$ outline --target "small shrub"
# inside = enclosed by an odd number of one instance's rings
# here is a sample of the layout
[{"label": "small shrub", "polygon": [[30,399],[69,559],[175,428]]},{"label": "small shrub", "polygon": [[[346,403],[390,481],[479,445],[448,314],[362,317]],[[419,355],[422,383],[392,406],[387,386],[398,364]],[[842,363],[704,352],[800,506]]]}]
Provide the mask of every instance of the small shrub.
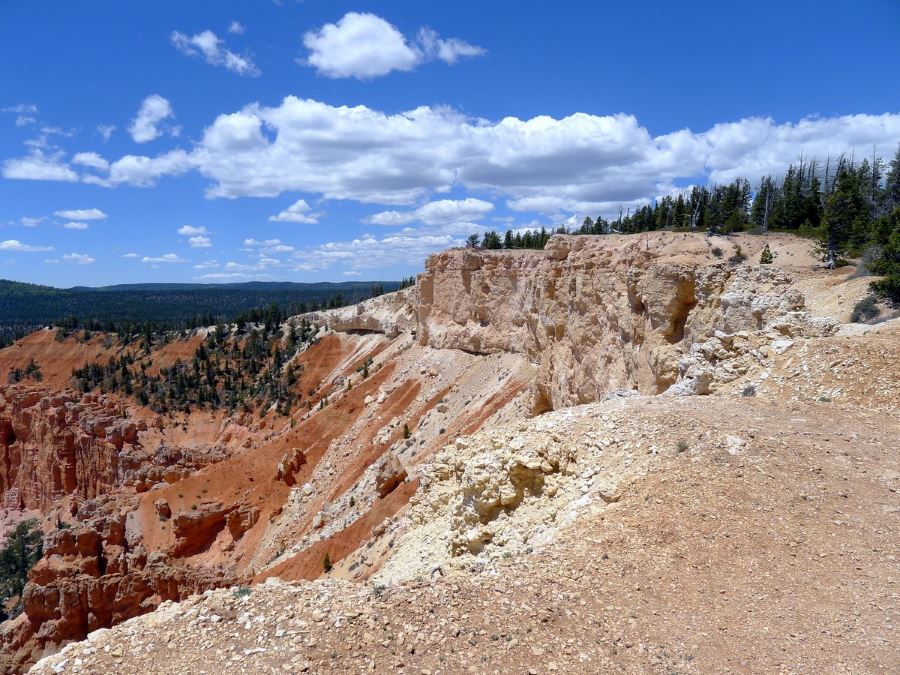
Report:
[{"label": "small shrub", "polygon": [[731,264],[736,265],[745,262],[747,258],[745,254],[744,254],[740,245],[737,245],[735,249],[735,253],[728,259]]},{"label": "small shrub", "polygon": [[754,385],[749,385],[742,390],[742,396],[747,397],[752,397],[756,395],[756,389]]},{"label": "small shrub", "polygon": [[764,248],[761,253],[760,258],[760,264],[772,264],[774,260],[774,256],[768,244],[765,244]]},{"label": "small shrub", "polygon": [[330,557],[330,555],[327,551],[324,555],[322,565],[323,563],[323,569],[325,573],[329,573],[333,568],[333,564]]},{"label": "small shrub", "polygon": [[723,254],[723,252],[721,248],[717,246],[714,246],[711,250],[712,254],[717,258],[721,258]]},{"label": "small shrub", "polygon": [[252,589],[249,587],[245,587],[241,586],[234,589],[233,594],[235,598],[241,598],[248,597],[252,593]]},{"label": "small shrub", "polygon": [[378,597],[382,596],[385,590],[385,586],[381,584],[376,584],[373,588],[373,594],[377,597]]},{"label": "small shrub", "polygon": [[856,323],[864,322],[875,318],[879,313],[876,296],[871,294],[856,304],[851,315],[851,322]]},{"label": "small shrub", "polygon": [[411,433],[407,423],[405,423],[403,427],[403,437],[404,439],[408,439],[411,437]]},{"label": "small shrub", "polygon": [[683,439],[679,439],[676,443],[675,450],[676,448],[676,453],[680,454],[686,452],[689,448],[687,441]]}]

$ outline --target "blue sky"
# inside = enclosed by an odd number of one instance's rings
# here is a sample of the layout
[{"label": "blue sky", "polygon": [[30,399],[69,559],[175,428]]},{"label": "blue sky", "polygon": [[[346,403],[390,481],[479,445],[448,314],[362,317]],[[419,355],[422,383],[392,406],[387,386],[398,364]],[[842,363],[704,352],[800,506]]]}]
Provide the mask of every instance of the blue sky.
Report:
[{"label": "blue sky", "polygon": [[117,2],[6,0],[0,9],[0,200],[0,277],[63,286],[148,281],[194,281],[391,279],[419,271],[427,254],[458,243],[471,231],[559,224],[639,205],[693,183],[777,173],[799,157],[850,152],[891,156],[900,138],[900,3],[890,0],[848,3],[796,2],[364,2]]}]

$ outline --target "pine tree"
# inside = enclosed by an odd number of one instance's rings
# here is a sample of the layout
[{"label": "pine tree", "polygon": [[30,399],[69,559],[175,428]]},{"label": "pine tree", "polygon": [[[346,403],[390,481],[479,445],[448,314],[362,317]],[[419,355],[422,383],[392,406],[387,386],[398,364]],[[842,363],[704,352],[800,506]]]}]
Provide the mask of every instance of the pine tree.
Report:
[{"label": "pine tree", "polygon": [[827,199],[821,231],[821,243],[822,260],[828,268],[832,269],[842,264],[853,234],[865,213],[865,205],[860,194],[857,173],[845,166],[839,166],[834,189]]},{"label": "pine tree", "polygon": [[502,248],[502,243],[499,234],[494,231],[485,232],[482,242],[482,247],[485,249],[489,249],[494,250]]},{"label": "pine tree", "polygon": [[894,157],[890,163],[890,169],[887,174],[885,188],[884,192],[885,196],[885,208],[889,213],[900,207],[900,143]]},{"label": "pine tree", "polygon": [[900,206],[894,210],[892,214],[881,219],[879,226],[879,231],[884,233],[884,243],[881,254],[877,260],[872,263],[871,267],[873,272],[884,276],[884,279],[873,283],[872,288],[877,294],[890,299],[896,302],[900,302]]},{"label": "pine tree", "polygon": [[772,253],[768,243],[765,245],[760,257],[760,264],[772,264],[774,260],[774,256]]}]

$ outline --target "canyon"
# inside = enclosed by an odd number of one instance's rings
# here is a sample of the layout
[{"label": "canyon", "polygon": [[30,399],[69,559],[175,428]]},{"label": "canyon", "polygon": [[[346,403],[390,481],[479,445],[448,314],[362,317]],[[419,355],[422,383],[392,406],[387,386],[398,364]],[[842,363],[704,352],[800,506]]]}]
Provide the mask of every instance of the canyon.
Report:
[{"label": "canyon", "polygon": [[[89,361],[104,363],[128,347],[100,333],[81,341],[43,329],[0,351],[0,380],[32,359],[41,365],[44,379],[0,386],[0,486],[5,526],[36,516],[45,534],[44,556],[28,575],[21,616],[4,623],[0,640],[0,670],[46,672],[193,672],[201,668],[287,672],[400,668],[482,672],[491,663],[502,672],[628,670],[818,670],[837,662],[890,672],[900,665],[890,634],[897,621],[895,556],[900,408],[900,320],[851,325],[852,307],[868,293],[868,280],[849,268],[822,270],[809,241],[786,235],[712,237],[696,233],[652,232],[640,235],[553,236],[543,251],[454,249],[430,257],[414,286],[354,305],[305,315],[317,338],[293,358],[297,389],[311,401],[286,415],[270,409],[157,414],[123,394],[76,392],[71,371]],[[211,329],[199,329],[153,349],[153,369],[189,358]],[[819,582],[835,589],[830,599],[809,593]],[[775,256],[772,264],[757,263],[766,244]]]}]

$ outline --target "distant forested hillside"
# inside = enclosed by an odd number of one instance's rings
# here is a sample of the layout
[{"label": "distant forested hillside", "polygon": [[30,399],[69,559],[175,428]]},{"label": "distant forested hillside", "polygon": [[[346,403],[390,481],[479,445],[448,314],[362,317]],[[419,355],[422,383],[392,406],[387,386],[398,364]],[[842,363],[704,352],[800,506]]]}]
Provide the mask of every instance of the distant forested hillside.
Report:
[{"label": "distant forested hillside", "polygon": [[276,305],[282,314],[291,315],[325,307],[336,307],[354,303],[399,288],[399,282],[292,283],[288,282],[255,282],[236,284],[135,284],[91,288],[79,287],[64,289],[0,279],[0,346],[38,328],[51,324],[64,325],[70,328],[86,327],[95,330],[141,330],[148,326],[152,329],[179,329],[230,321]]}]

